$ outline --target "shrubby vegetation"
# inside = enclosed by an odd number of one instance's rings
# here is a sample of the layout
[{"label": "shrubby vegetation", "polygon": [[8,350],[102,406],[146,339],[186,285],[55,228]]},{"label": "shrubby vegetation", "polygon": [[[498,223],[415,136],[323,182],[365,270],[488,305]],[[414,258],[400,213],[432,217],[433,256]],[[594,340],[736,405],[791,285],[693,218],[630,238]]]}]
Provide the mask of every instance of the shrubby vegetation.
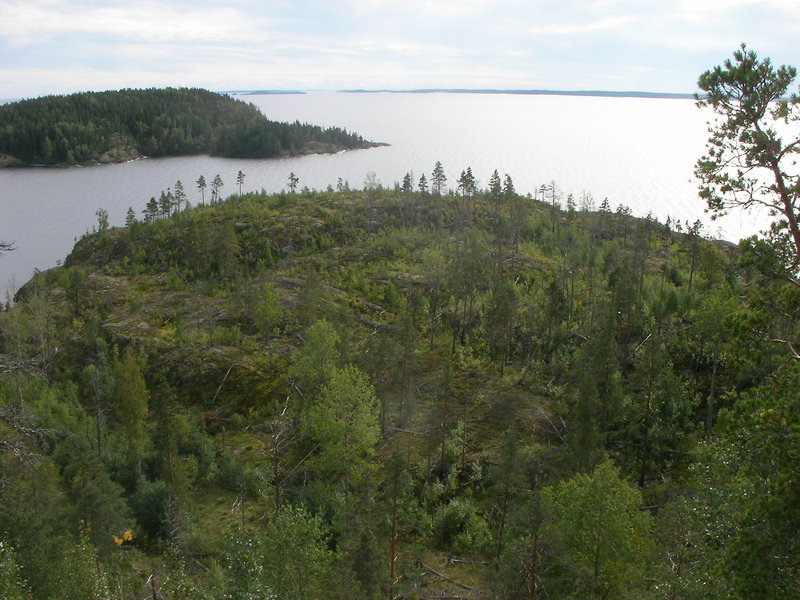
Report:
[{"label": "shrubby vegetation", "polygon": [[509,177],[506,188],[441,194],[376,187],[367,191],[235,195],[217,204],[172,212],[170,217],[104,229],[80,240],[63,267],[36,275],[2,317],[4,375],[0,390],[3,474],[0,508],[0,563],[18,597],[50,598],[60,589],[132,599],[147,585],[168,597],[430,597],[483,592],[497,598],[558,597],[793,597],[796,565],[791,393],[799,368],[781,344],[766,344],[752,330],[777,338],[795,315],[794,287],[748,261],[749,251],[703,238],[701,227],[631,217],[625,208],[592,210],[592,198],[559,198],[556,186],[543,190],[544,200],[518,196]]},{"label": "shrubby vegetation", "polygon": [[311,152],[331,152],[343,149],[364,148],[374,145],[355,134],[339,128],[327,128],[296,122],[291,124],[270,121],[252,104],[201,89],[170,88],[79,93],[65,96],[51,96],[0,105],[0,158],[5,155],[5,162],[20,164],[68,165],[98,162],[117,162],[144,156],[168,156],[206,153],[227,157],[264,157]]}]

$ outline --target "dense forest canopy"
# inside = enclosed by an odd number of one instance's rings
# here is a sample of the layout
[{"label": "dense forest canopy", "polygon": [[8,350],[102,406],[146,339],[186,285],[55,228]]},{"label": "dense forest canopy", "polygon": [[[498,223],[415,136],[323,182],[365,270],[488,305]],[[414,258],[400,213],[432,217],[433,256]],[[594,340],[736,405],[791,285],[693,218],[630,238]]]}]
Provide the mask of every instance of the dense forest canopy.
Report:
[{"label": "dense forest canopy", "polygon": [[[295,191],[268,195],[240,192],[191,209],[166,202],[114,229],[99,209],[97,231],[80,239],[63,266],[35,275],[0,316],[0,597],[8,600],[182,598],[217,600],[359,598],[532,600],[545,598],[686,600],[800,599],[800,435],[798,333],[800,290],[788,219],[779,220],[769,236],[731,245],[705,238],[701,225],[633,217],[627,208],[564,195],[553,182],[533,196],[516,194],[512,178],[495,171],[481,190],[469,166],[450,179],[439,161],[430,172],[385,189],[370,173],[364,190]],[[709,194],[724,199],[713,152],[698,164],[707,166]],[[767,83],[772,71],[751,60]],[[767,143],[758,158],[777,147]]]},{"label": "dense forest canopy", "polygon": [[[2,318],[0,560],[18,598],[136,597],[146,584],[165,597],[221,598],[442,597],[528,598],[534,588],[540,597],[701,598],[796,597],[796,510],[795,470],[798,366],[781,345],[763,341],[790,333],[796,306],[794,287],[747,262],[745,252],[704,238],[699,224],[660,224],[585,198],[564,197],[553,183],[536,199],[515,194],[512,179],[493,174],[487,191],[474,188],[469,168],[457,179],[462,194],[412,191],[411,176],[393,189],[232,196],[225,201],[97,232],[81,239],[63,267],[37,274]],[[440,163],[429,177],[447,179]]]},{"label": "dense forest canopy", "polygon": [[0,156],[5,156],[4,162],[14,164],[82,164],[94,162],[116,162],[143,156],[168,156],[205,153],[226,157],[268,157],[309,152],[327,152],[372,146],[358,135],[339,128],[326,128],[297,122],[289,124],[270,121],[253,105],[231,97],[200,89],[170,88],[78,93],[65,96],[51,96],[0,105]]}]

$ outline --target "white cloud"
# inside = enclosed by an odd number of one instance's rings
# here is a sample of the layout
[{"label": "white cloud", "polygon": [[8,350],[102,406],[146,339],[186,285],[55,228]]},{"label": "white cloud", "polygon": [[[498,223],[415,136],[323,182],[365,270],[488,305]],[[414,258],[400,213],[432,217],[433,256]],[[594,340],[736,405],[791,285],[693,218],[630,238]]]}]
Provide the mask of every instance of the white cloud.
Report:
[{"label": "white cloud", "polygon": [[216,89],[244,89],[250,87],[534,87],[632,89],[663,91],[692,91],[697,74],[724,59],[742,41],[776,62],[800,65],[800,50],[794,42],[800,25],[796,0],[395,0],[140,0],[0,0],[0,97],[89,89],[152,85],[199,85]]},{"label": "white cloud", "polygon": [[535,26],[528,28],[527,32],[534,35],[557,36],[570,36],[602,31],[617,30],[622,28],[638,20],[637,18],[631,15],[624,15],[601,18],[597,20],[584,23],[555,23]]},{"label": "white cloud", "polygon": [[67,35],[93,35],[131,39],[135,39],[141,42],[193,42],[229,40],[245,43],[254,38],[254,20],[243,13],[227,6],[221,6],[209,8],[185,6],[151,1],[109,3],[104,5],[96,5],[58,0],[39,0],[27,1],[14,0],[1,3],[0,35],[10,43],[19,44],[35,44],[54,36]]}]

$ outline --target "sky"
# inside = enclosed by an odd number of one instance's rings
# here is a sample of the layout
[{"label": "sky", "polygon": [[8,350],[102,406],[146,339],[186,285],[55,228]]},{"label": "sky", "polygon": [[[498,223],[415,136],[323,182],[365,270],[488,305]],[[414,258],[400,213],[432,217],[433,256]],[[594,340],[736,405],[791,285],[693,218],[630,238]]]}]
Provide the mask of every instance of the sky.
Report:
[{"label": "sky", "polygon": [[215,0],[0,0],[0,99],[14,99],[73,92],[146,87],[202,87],[216,91],[280,89],[314,90],[456,88],[695,92],[697,75],[727,59],[741,42],[776,64],[800,65],[800,0]]}]

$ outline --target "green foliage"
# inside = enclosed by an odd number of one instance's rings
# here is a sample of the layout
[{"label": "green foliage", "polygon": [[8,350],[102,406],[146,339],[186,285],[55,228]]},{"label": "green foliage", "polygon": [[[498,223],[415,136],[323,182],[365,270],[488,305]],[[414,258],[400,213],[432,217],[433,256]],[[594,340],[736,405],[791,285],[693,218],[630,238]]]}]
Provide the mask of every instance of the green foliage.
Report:
[{"label": "green foliage", "polygon": [[84,441],[79,438],[69,437],[54,450],[54,459],[59,465],[75,510],[86,524],[90,540],[99,548],[107,552],[111,547],[113,534],[127,529],[131,523],[128,506],[124,500],[124,488],[112,480],[108,471],[93,449]]},{"label": "green foliage", "polygon": [[597,331],[590,343],[584,344],[576,354],[574,364],[576,371],[575,382],[565,411],[570,420],[567,440],[571,451],[566,458],[573,468],[582,472],[590,470],[602,459],[604,449],[615,444],[619,428],[623,403],[622,380],[612,330],[608,327]]},{"label": "green foliage", "polygon": [[146,417],[148,412],[149,394],[143,374],[145,366],[142,358],[137,356],[129,347],[118,362],[114,365],[115,393],[114,413],[119,423],[121,434],[128,443],[132,454],[135,458],[136,464],[137,478],[140,477],[140,462],[147,442],[146,431]]},{"label": "green foliage", "polygon": [[170,546],[164,552],[164,563],[159,573],[154,573],[150,582],[154,582],[152,592],[158,597],[168,598],[176,600],[216,600],[220,598],[230,598],[225,591],[225,573],[217,562],[211,564],[205,577],[200,578],[186,567],[187,560],[176,546]]},{"label": "green foliage", "polygon": [[[643,488],[656,474],[669,472],[672,461],[679,457],[686,446],[686,440],[691,434],[690,416],[693,408],[690,397],[685,394],[667,359],[669,355],[659,337],[651,337],[636,356],[637,370],[629,381],[629,395],[622,417],[625,427],[624,439],[631,449],[627,454],[631,462],[630,471],[638,474],[638,483]],[[620,462],[625,463],[625,457]]]},{"label": "green foliage", "polygon": [[789,66],[773,67],[769,58],[759,60],[758,55],[743,44],[724,64],[703,73],[698,80],[698,86],[706,95],[697,101],[700,107],[710,106],[722,119],[711,128],[706,155],[698,160],[695,172],[701,182],[700,195],[715,214],[723,214],[731,207],[767,206],[772,216],[780,217],[773,226],[770,237],[774,247],[779,249],[790,276],[795,275],[800,259],[800,225],[798,221],[798,174],[790,167],[800,150],[796,126],[800,118],[797,108],[799,100],[796,94],[787,101],[786,94],[797,73],[796,67]]},{"label": "green foliage", "polygon": [[690,468],[686,483],[686,493],[673,498],[658,515],[657,530],[660,547],[665,549],[667,559],[662,566],[667,576],[661,576],[660,590],[669,597],[709,600],[719,598],[727,600],[737,598],[733,590],[730,566],[726,562],[726,549],[732,547],[737,523],[746,507],[742,499],[754,493],[750,482],[738,475],[730,448],[717,444],[698,448],[698,461]]},{"label": "green foliage", "polygon": [[304,395],[314,395],[326,383],[330,380],[339,363],[339,349],[340,337],[331,323],[324,319],[317,322],[306,330],[304,343],[291,357],[290,375],[295,379],[295,384]]},{"label": "green foliage", "polygon": [[52,594],[53,600],[57,598],[67,600],[85,600],[89,598],[107,598],[109,594],[109,584],[105,575],[99,567],[95,550],[86,537],[81,535],[78,542],[68,549],[60,564],[55,566],[55,582]]},{"label": "green foliage", "polygon": [[286,506],[279,516],[262,531],[246,529],[230,533],[225,554],[228,566],[230,598],[234,600],[259,600],[271,598],[284,598],[288,600],[320,599],[328,597],[332,563],[332,556],[325,543],[326,532],[321,520],[299,507]]},{"label": "green foliage", "polygon": [[[58,470],[52,463],[41,458],[49,442],[48,430],[41,427],[40,421],[30,413],[7,403],[4,397],[0,403],[0,433],[4,442],[0,445],[0,468],[3,484],[0,488],[0,537],[5,548],[13,547],[14,555],[11,559],[5,549],[2,558],[3,568],[10,571],[12,558],[18,569],[18,581],[24,581],[35,598],[47,598],[56,593],[57,586],[54,579],[56,571],[53,567],[63,558],[65,551],[73,541],[73,536],[80,524],[75,520],[69,498],[62,489]],[[65,524],[76,528],[72,529],[65,528]]]},{"label": "green foliage", "polygon": [[254,311],[253,319],[256,327],[259,332],[265,339],[268,344],[278,324],[282,313],[279,296],[272,285],[265,284],[261,290]]},{"label": "green foliage", "polygon": [[228,451],[223,451],[216,459],[215,463],[216,469],[215,473],[216,477],[216,483],[220,486],[231,491],[239,491],[242,487],[245,475],[244,471],[244,467],[240,461]]},{"label": "green foliage", "polygon": [[154,541],[168,539],[171,533],[171,511],[169,490],[166,482],[160,479],[153,481],[142,481],[135,492],[130,498],[131,509],[142,532],[150,539]]},{"label": "green foliage", "polygon": [[493,541],[487,522],[477,511],[473,502],[467,498],[454,498],[449,502],[437,508],[433,518],[433,533],[438,544],[445,550],[449,550],[458,555],[462,556],[485,555],[490,549]]},{"label": "green foliage", "polygon": [[319,444],[319,451],[311,463],[313,471],[329,484],[339,484],[346,490],[367,475],[371,467],[370,461],[374,454],[379,437],[378,404],[374,389],[367,376],[355,366],[349,365],[333,371],[329,382],[322,387],[319,397],[310,409],[307,426],[313,438]]},{"label": "green foliage", "polygon": [[216,270],[223,279],[228,279],[233,276],[237,265],[240,251],[240,246],[232,222],[227,221],[215,231],[212,240],[212,252],[214,259]]},{"label": "green foliage", "polygon": [[[547,187],[547,204],[500,189],[494,176],[490,191],[470,190],[471,197],[385,189],[315,193],[234,196],[222,202],[218,180],[213,204],[178,212],[152,221],[86,235],[60,269],[38,274],[0,318],[0,536],[13,546],[20,577],[34,599],[51,600],[62,561],[87,533],[98,569],[120,597],[136,597],[148,573],[155,573],[156,594],[201,598],[295,596],[378,597],[452,594],[451,579],[497,598],[662,596],[691,598],[796,595],[794,441],[791,405],[796,374],[781,355],[792,342],[800,295],[755,252],[710,242],[695,228],[680,234],[621,209],[590,212],[590,199],[561,211]],[[290,567],[294,547],[309,548],[307,558]],[[134,539],[114,544],[129,529]],[[326,568],[313,572],[312,555]],[[313,573],[303,584],[293,573]]]},{"label": "green foliage", "polygon": [[648,566],[654,549],[648,534],[653,525],[650,516],[642,510],[641,493],[620,477],[619,470],[606,460],[589,474],[582,474],[543,490],[542,495],[548,551],[554,561],[545,586],[552,593],[558,592],[565,597],[588,598],[641,598]]},{"label": "green foliage", "polygon": [[26,600],[29,596],[26,590],[25,582],[21,577],[13,548],[8,544],[0,540],[0,598],[7,600]]},{"label": "green foliage", "polygon": [[796,392],[800,383],[800,365],[792,363],[779,371],[762,385],[741,396],[729,413],[723,415],[722,438],[718,443],[731,462],[725,466],[728,472],[736,465],[736,473],[731,473],[732,480],[738,484],[733,487],[735,496],[727,500],[735,505],[722,508],[733,516],[731,538],[724,546],[724,564],[731,574],[731,584],[738,598],[800,598],[800,590],[796,585],[800,552],[797,534],[800,529],[799,511],[800,483],[797,478],[796,467],[800,445],[800,419],[797,408]]},{"label": "green foliage", "polygon": [[297,122],[290,124],[270,121],[253,105],[230,97],[200,89],[169,88],[80,93],[64,96],[50,96],[0,105],[0,153],[15,157],[25,164],[69,164],[95,162],[117,162],[141,156],[168,156],[205,153],[229,157],[272,157],[284,153],[300,153],[312,146],[317,151],[332,151],[342,148],[361,148],[371,146],[359,136],[339,128],[325,128]]}]

